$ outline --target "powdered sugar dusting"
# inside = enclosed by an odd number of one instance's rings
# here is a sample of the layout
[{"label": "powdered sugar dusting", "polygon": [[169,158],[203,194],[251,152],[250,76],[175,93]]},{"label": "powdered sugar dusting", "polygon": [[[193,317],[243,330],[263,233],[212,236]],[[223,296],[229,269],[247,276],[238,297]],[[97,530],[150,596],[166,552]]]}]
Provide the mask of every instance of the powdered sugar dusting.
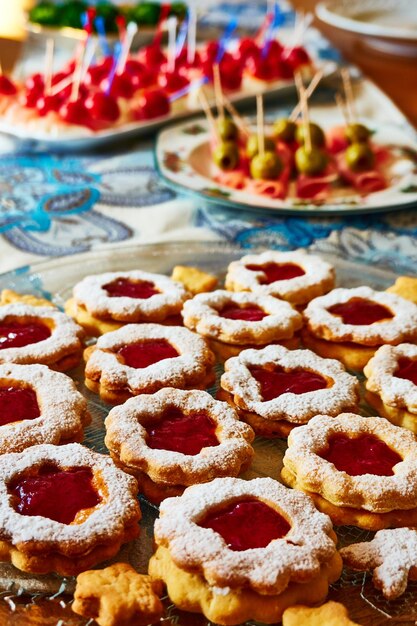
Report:
[{"label": "powdered sugar dusting", "polygon": [[[107,435],[105,441],[110,450],[118,455],[122,462],[134,468],[145,472],[156,482],[163,482],[186,485],[206,481],[215,477],[238,473],[243,462],[249,460],[254,453],[250,444],[254,437],[252,429],[247,425],[239,421],[236,412],[225,403],[215,400],[207,392],[194,390],[188,391],[166,388],[152,395],[146,394],[130,399],[126,403],[111,410],[105,421]],[[178,452],[148,447],[146,440],[146,425],[163,419],[166,411],[171,408],[177,408],[185,414],[196,412],[206,412],[216,425],[216,436],[220,445],[203,448],[197,455],[189,455]]]},{"label": "powdered sugar dusting", "polygon": [[[167,317],[180,312],[184,301],[190,296],[182,283],[174,281],[163,275],[136,270],[127,272],[114,272],[88,276],[74,286],[73,293],[77,304],[84,306],[90,314],[99,318],[130,322],[147,321],[161,321]],[[125,296],[117,297],[110,297],[103,286],[121,278],[133,281],[148,281],[153,283],[159,292],[146,299],[134,298]]]},{"label": "powdered sugar dusting", "polygon": [[372,569],[375,586],[381,589],[383,594],[387,599],[392,600],[403,594],[406,589],[410,570],[417,568],[417,530],[412,528],[398,528],[378,531],[372,541],[354,544],[341,549],[340,553],[344,561],[348,566],[361,571]]},{"label": "powdered sugar dusting", "polygon": [[[236,588],[247,586],[266,594],[277,594],[285,590],[290,582],[300,580],[307,582],[317,575],[322,564],[330,560],[335,553],[335,543],[331,537],[332,525],[328,516],[318,512],[309,497],[299,492],[287,488],[271,478],[262,478],[246,481],[236,478],[218,478],[209,483],[187,488],[181,497],[167,499],[161,503],[160,518],[155,523],[155,537],[157,544],[167,547],[175,563],[185,571],[200,572],[211,586]],[[285,537],[273,540],[266,547],[237,551],[231,550],[220,535],[211,529],[198,526],[198,522],[214,507],[222,506],[245,497],[254,497],[277,509],[291,523],[291,529]]]},{"label": "powdered sugar dusting", "polygon": [[405,407],[409,412],[417,415],[417,386],[410,380],[399,378],[394,375],[398,365],[399,358],[408,358],[413,360],[417,360],[417,345],[413,344],[401,344],[397,346],[385,345],[378,349],[373,358],[369,361],[364,370],[365,376],[367,377],[366,388],[380,396],[385,404],[396,407]]},{"label": "powdered sugar dusting", "polygon": [[40,411],[40,416],[34,419],[11,423],[0,426],[0,454],[19,451],[36,444],[47,443],[57,444],[62,440],[68,440],[75,434],[79,433],[88,417],[87,402],[77,390],[74,382],[67,375],[53,371],[43,365],[32,365],[2,364],[0,368],[0,386],[29,387],[35,391]]},{"label": "powdered sugar dusting", "polygon": [[[319,494],[336,505],[359,508],[376,513],[382,513],[398,509],[411,509],[416,507],[417,495],[417,440],[411,432],[391,424],[385,418],[375,417],[364,417],[350,413],[344,413],[336,417],[321,415],[315,417],[306,425],[295,429],[289,434],[288,447],[283,460],[284,466],[296,476],[299,483],[303,488]],[[321,458],[320,453],[327,448],[329,438],[335,433],[342,433],[352,437],[364,433],[376,436],[399,454],[404,459],[393,467],[393,476],[383,476],[368,474],[352,476],[343,471],[338,471],[331,462]]]},{"label": "powdered sugar dusting", "polygon": [[[358,398],[359,383],[355,377],[347,373],[340,362],[332,359],[325,359],[316,355],[309,350],[288,350],[281,346],[269,346],[260,350],[251,349],[242,351],[239,355],[228,360],[225,364],[225,372],[221,378],[221,387],[233,395],[235,404],[240,408],[253,412],[265,419],[274,420],[284,419],[297,424],[304,423],[319,413],[325,413],[336,415],[345,408],[354,406]],[[269,401],[264,401],[261,394],[260,384],[251,374],[249,369],[252,365],[263,367],[270,365],[283,367],[285,370],[306,369],[320,374],[329,380],[329,386],[325,388],[300,394],[285,393]]]},{"label": "powdered sugar dusting", "polygon": [[[182,312],[185,326],[200,333],[201,335],[232,344],[242,344],[251,343],[264,345],[270,342],[292,337],[295,331],[302,327],[302,316],[288,303],[268,295],[254,294],[246,292],[233,293],[223,290],[218,290],[213,292],[200,294],[185,303]],[[255,305],[261,308],[268,315],[259,321],[251,321],[228,319],[221,316],[219,312],[224,306],[231,303],[240,306]]]},{"label": "powdered sugar dusting", "polygon": [[[45,542],[45,552],[58,548],[62,545],[73,544],[77,552],[86,552],[100,542],[112,540],[112,536],[122,534],[127,523],[133,523],[138,517],[138,505],[136,500],[137,486],[135,479],[118,469],[109,457],[92,451],[78,444],[70,444],[63,446],[45,444],[31,447],[20,453],[6,454],[0,457],[0,539],[9,541],[16,546],[30,542]],[[51,462],[62,468],[89,467],[103,479],[108,495],[103,494],[103,500],[81,524],[65,524],[39,516],[27,517],[16,512],[11,505],[11,498],[7,490],[7,484],[24,472]]]},{"label": "powdered sugar dusting", "polygon": [[[130,324],[100,337],[86,364],[86,376],[95,379],[99,377],[102,384],[110,388],[119,388],[128,387],[134,392],[145,390],[158,382],[161,386],[182,386],[187,384],[187,380],[203,377],[214,363],[214,356],[211,352],[202,338],[185,328],[152,324]],[[147,367],[139,369],[127,366],[120,361],[115,353],[123,346],[154,339],[165,339],[177,350],[179,356],[165,359]]]},{"label": "powdered sugar dusting", "polygon": [[[417,339],[417,305],[392,293],[376,291],[365,285],[357,288],[347,289],[341,288],[335,289],[326,295],[315,299],[306,306],[304,314],[309,330],[318,337],[331,341],[351,341],[366,345],[379,345],[385,343],[400,343],[401,341]],[[359,325],[345,324],[340,317],[329,312],[328,309],[334,305],[349,302],[353,298],[359,298],[372,301],[388,308],[394,314],[392,318],[379,321],[372,324]]]},{"label": "powdered sugar dusting", "polygon": [[0,306],[0,324],[21,319],[23,323],[27,319],[31,321],[43,320],[52,322],[51,335],[44,340],[21,347],[11,347],[0,350],[0,363],[11,362],[26,364],[36,362],[52,365],[60,359],[82,349],[81,339],[85,336],[84,330],[67,315],[51,307],[39,307],[18,303]]},{"label": "powdered sugar dusting", "polygon": [[[307,302],[313,298],[326,292],[334,286],[334,270],[332,266],[317,256],[307,254],[302,250],[288,252],[266,251],[258,255],[247,255],[229,265],[225,281],[227,289],[234,291],[249,291],[261,294],[274,296],[300,304]],[[265,265],[269,263],[281,264],[292,263],[304,269],[305,274],[290,279],[280,280],[267,285],[260,283],[264,277],[263,271],[255,271],[247,269],[247,265]]]}]

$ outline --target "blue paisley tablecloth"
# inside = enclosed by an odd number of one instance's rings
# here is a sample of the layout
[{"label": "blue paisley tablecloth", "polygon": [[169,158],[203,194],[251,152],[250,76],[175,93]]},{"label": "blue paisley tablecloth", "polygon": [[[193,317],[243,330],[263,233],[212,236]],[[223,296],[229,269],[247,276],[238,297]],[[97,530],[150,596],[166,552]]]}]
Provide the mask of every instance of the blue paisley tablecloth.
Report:
[{"label": "blue paisley tablecloth", "polygon": [[[101,154],[61,155],[40,153],[28,154],[5,137],[0,137],[0,273],[50,256],[68,255],[100,247],[121,246],[125,243],[145,243],[178,240],[222,240],[239,243],[246,248],[256,245],[285,250],[306,247],[318,252],[324,251],[370,264],[387,266],[400,272],[417,273],[417,208],[374,215],[344,216],[331,218],[263,215],[227,210],[220,203],[215,205],[171,191],[158,177],[153,163],[153,141],[141,140],[128,146],[118,145]],[[358,78],[355,82],[358,109],[363,116],[396,122],[414,132],[391,102],[367,80]],[[231,3],[218,5],[210,17],[220,23],[234,11],[242,22],[249,21],[253,24],[255,14],[261,21],[265,10],[260,3]],[[337,52],[317,33],[312,31],[309,38],[322,58],[337,59]],[[316,100],[316,107],[334,106],[334,89],[326,88],[321,90]],[[286,4],[283,8],[286,21],[294,19]],[[288,109],[292,103],[286,101],[281,108]],[[278,107],[273,107],[267,114],[276,114]]]}]

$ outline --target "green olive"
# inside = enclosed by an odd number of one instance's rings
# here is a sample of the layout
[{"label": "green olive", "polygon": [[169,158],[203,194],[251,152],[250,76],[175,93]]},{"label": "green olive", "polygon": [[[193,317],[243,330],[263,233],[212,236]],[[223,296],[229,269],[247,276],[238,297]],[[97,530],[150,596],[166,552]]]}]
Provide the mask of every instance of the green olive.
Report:
[{"label": "green olive", "polygon": [[239,153],[238,148],[236,143],[232,141],[225,141],[227,142],[222,142],[217,145],[213,152],[213,159],[217,166],[221,169],[226,171],[233,170],[237,166],[239,159]]},{"label": "green olive", "polygon": [[250,165],[250,172],[253,179],[272,180],[278,178],[283,169],[283,163],[277,154],[272,151],[267,151],[262,154],[259,153],[252,158]]},{"label": "green olive", "polygon": [[[321,147],[325,146],[325,136],[323,131],[320,126],[314,123],[309,123],[309,132],[312,146]],[[307,132],[307,128],[306,124],[302,123],[297,126],[295,134],[295,139],[300,145],[304,145],[306,141]]]},{"label": "green olive", "polygon": [[354,123],[347,125],[345,132],[346,137],[351,144],[356,143],[366,143],[371,135],[371,131],[365,126],[361,124],[357,123]]},{"label": "green olive", "polygon": [[365,143],[353,143],[345,150],[345,160],[350,169],[356,172],[366,171],[372,168],[374,164],[375,158],[374,154],[369,146]]},{"label": "green olive", "polygon": [[281,118],[276,120],[273,126],[273,134],[275,138],[284,142],[289,143],[293,142],[295,139],[295,134],[297,129],[297,125],[293,122],[285,118]]},{"label": "green olive", "polygon": [[304,146],[302,146],[295,151],[295,165],[299,173],[311,175],[320,174],[326,167],[328,159],[325,153],[317,147],[313,147],[310,151]]},{"label": "green olive", "polygon": [[[249,159],[251,159],[256,156],[259,152],[259,144],[257,135],[251,135],[248,139],[246,146],[246,153]],[[269,137],[264,137],[264,151],[273,152],[275,151],[275,143],[273,139]]]},{"label": "green olive", "polygon": [[217,128],[219,136],[222,141],[233,141],[237,140],[238,136],[238,130],[234,122],[230,118],[224,117],[218,119],[216,123]]}]

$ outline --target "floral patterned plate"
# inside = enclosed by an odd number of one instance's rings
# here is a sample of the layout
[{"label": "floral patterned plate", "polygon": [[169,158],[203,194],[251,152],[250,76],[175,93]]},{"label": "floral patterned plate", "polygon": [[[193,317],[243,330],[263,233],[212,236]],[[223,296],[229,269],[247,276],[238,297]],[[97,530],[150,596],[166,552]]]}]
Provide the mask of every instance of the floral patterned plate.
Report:
[{"label": "floral patterned plate", "polygon": [[[373,131],[373,143],[389,147],[394,157],[385,168],[384,173],[390,184],[386,189],[363,196],[352,187],[342,186],[333,187],[327,198],[299,199],[292,192],[283,200],[255,194],[243,189],[234,189],[217,182],[215,178],[218,170],[211,158],[209,124],[205,118],[198,119],[167,128],[160,133],[157,140],[155,158],[158,170],[168,184],[178,189],[198,195],[210,201],[240,210],[247,209],[285,214],[312,215],[332,215],[379,212],[403,208],[407,205],[417,203],[417,144],[402,127],[392,124],[381,125],[369,120],[367,126]],[[325,129],[341,125],[342,121],[335,106],[311,112],[313,119]]]}]

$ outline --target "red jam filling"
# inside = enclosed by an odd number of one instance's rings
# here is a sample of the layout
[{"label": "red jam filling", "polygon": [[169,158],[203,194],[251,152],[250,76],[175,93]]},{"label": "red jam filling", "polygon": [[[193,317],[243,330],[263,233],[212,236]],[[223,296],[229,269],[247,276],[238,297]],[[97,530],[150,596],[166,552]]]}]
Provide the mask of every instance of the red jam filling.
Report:
[{"label": "red jam filling", "polygon": [[320,453],[321,458],[333,463],[339,471],[344,471],[351,476],[357,476],[367,474],[382,476],[390,476],[394,474],[392,467],[402,461],[402,457],[382,441],[373,435],[363,434],[358,437],[352,438],[345,434],[336,434],[330,437],[328,444],[328,449]]},{"label": "red jam filling", "polygon": [[157,340],[147,340],[140,343],[129,344],[119,349],[117,354],[121,356],[125,364],[130,367],[137,368],[145,368],[160,361],[171,358],[178,357],[179,354],[175,348],[165,339],[159,339]]},{"label": "red jam filling", "polygon": [[183,414],[179,409],[171,408],[166,414],[162,420],[156,423],[148,425],[146,438],[147,444],[150,448],[173,451],[189,455],[198,455],[203,448],[213,446],[217,446],[219,442],[215,434],[216,425],[210,417],[204,412],[194,412],[187,415]]},{"label": "red jam filling", "polygon": [[260,284],[270,284],[277,281],[290,279],[304,275],[305,271],[298,265],[290,263],[279,264],[273,263],[268,263],[264,265],[251,264],[246,266],[246,268],[252,271],[262,271],[264,275],[260,280]]},{"label": "red jam filling", "polygon": [[417,385],[417,360],[413,360],[406,357],[403,357],[398,360],[398,367],[394,374],[395,377],[408,380]]},{"label": "red jam filling", "polygon": [[236,304],[232,303],[227,303],[219,312],[219,316],[229,319],[236,320],[241,320],[253,322],[261,320],[268,315],[261,308],[256,305],[241,307]]},{"label": "red jam filling", "polygon": [[154,284],[150,281],[134,281],[124,278],[119,278],[103,286],[104,291],[105,289],[110,297],[127,297],[139,299],[147,299],[159,293]]},{"label": "red jam filling", "polygon": [[9,323],[0,323],[0,349],[4,349],[14,347],[21,347],[42,341],[51,336],[51,330],[44,324],[35,322],[29,323],[24,323],[13,322]]},{"label": "red jam filling", "polygon": [[272,371],[258,366],[253,366],[249,368],[252,375],[260,385],[261,389],[261,394],[264,401],[269,401],[285,393],[301,394],[326,388],[327,384],[326,379],[319,374],[308,370],[301,369],[297,369],[286,371],[280,366],[276,366]]},{"label": "red jam filling", "polygon": [[289,531],[291,527],[285,518],[265,503],[254,499],[248,499],[233,503],[223,509],[209,514],[197,525],[203,528],[210,528],[222,536],[230,549],[236,551],[242,551],[254,548],[262,548],[267,546],[272,540],[284,537]]},{"label": "red jam filling", "polygon": [[75,518],[79,511],[96,506],[102,500],[92,484],[93,473],[90,468],[84,467],[62,470],[54,466],[46,466],[40,469],[38,475],[19,479],[10,484],[8,491],[15,498],[14,509],[22,515],[45,517],[64,524],[70,524]]},{"label": "red jam filling", "polygon": [[389,309],[384,306],[372,301],[361,298],[353,298],[347,302],[334,305],[327,310],[334,315],[340,316],[345,324],[360,325],[369,325],[382,320],[392,318],[393,315]]},{"label": "red jam filling", "polygon": [[40,416],[40,411],[35,391],[29,388],[11,387],[0,387],[0,426],[7,424],[24,420],[34,419]]}]

